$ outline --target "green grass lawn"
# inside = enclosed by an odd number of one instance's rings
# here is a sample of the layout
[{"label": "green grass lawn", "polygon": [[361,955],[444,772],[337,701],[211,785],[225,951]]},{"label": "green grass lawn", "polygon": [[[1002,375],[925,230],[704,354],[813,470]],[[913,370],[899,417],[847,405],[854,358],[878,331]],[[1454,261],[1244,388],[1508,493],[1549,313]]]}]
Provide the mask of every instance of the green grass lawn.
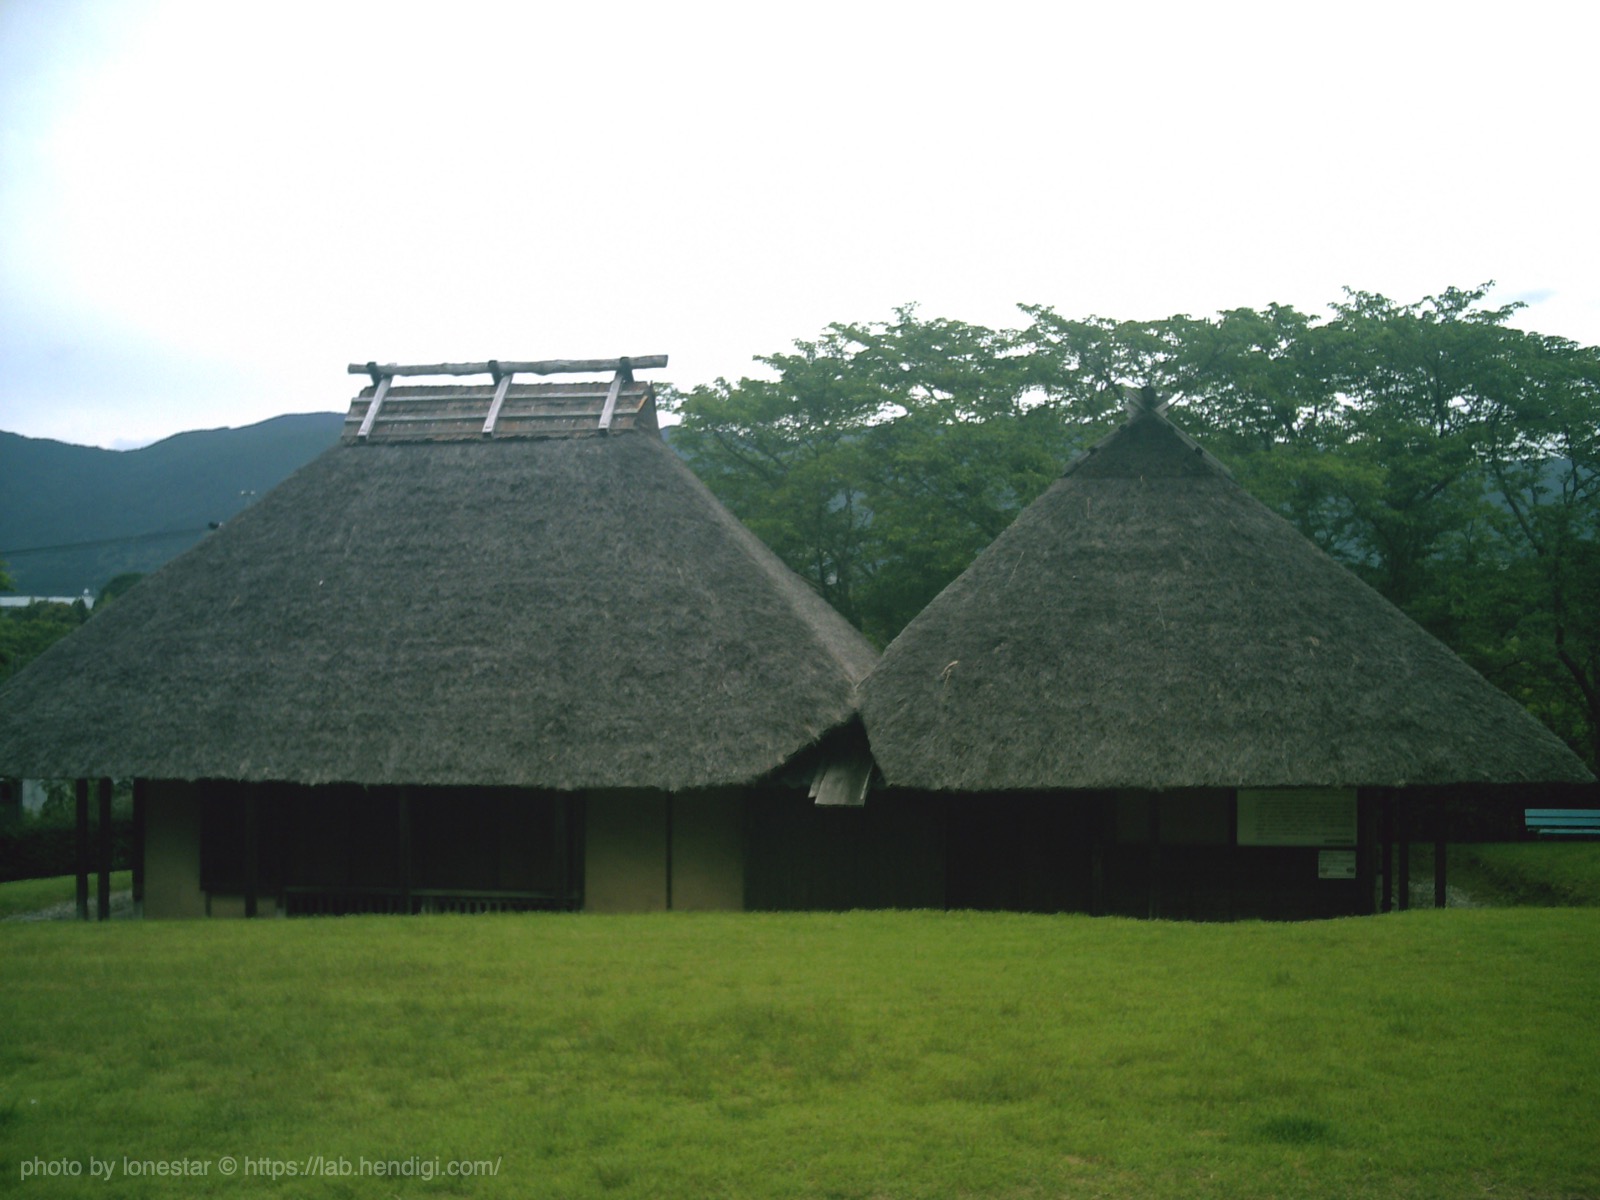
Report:
[{"label": "green grass lawn", "polygon": [[[1600,970],[1600,910],[1447,910],[1304,924],[1192,925],[1062,916],[950,913],[369,918],[300,921],[4,925],[0,930],[0,1189],[17,1196],[998,1197],[1497,1197],[1572,1197],[1600,1195],[1600,1027],[1593,1015]],[[317,1167],[392,1161],[413,1176],[269,1177],[261,1160]],[[203,1164],[200,1178],[124,1177],[125,1160]],[[421,1179],[438,1159],[497,1163],[492,1177]],[[38,1169],[81,1163],[81,1178],[37,1178]],[[89,1179],[91,1158],[117,1170],[111,1186]]]},{"label": "green grass lawn", "polygon": [[1478,888],[1492,903],[1511,904],[1600,906],[1600,840],[1542,840],[1499,844],[1474,844],[1451,848],[1450,853],[1474,879]]},{"label": "green grass lawn", "polygon": [[[9,882],[0,885],[0,919],[74,901],[76,897],[76,877],[71,875]],[[111,888],[114,893],[131,887],[131,871],[112,872]],[[97,894],[97,875],[90,874],[89,893],[90,910],[93,915]]]}]

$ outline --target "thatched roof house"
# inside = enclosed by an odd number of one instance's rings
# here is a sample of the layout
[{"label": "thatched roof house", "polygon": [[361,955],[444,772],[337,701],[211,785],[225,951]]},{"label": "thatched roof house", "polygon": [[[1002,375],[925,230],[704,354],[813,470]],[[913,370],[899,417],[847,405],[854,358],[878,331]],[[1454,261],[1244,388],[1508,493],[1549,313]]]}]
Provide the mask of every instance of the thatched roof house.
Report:
[{"label": "thatched roof house", "polygon": [[854,688],[877,657],[868,643],[719,504],[660,438],[650,386],[632,381],[625,362],[614,383],[398,388],[384,371],[352,406],[345,439],[190,552],[155,574],[0,688],[0,775],[374,787],[505,788],[581,793],[625,788],[660,793],[745,785],[770,775],[854,717]]},{"label": "thatched roof house", "polygon": [[[1339,789],[1346,839],[1364,847],[1376,824],[1356,802],[1426,785],[1580,782],[1591,776],[1560,739],[1385,600],[1244,491],[1145,396],[1128,423],[1078,460],[901,633],[862,686],[863,714],[872,751],[887,785],[955,798],[980,796],[990,807],[1032,797],[1047,810],[1102,807],[1070,836],[1088,842],[1146,840],[1164,818],[1169,838],[1183,821],[1198,841],[1236,847],[1249,838],[1258,789],[1274,789],[1273,805],[1305,801],[1306,789]],[[1234,849],[1220,871],[1244,870]],[[1165,818],[1148,805],[1160,796]]]},{"label": "thatched roof house", "polygon": [[1144,411],[1075,463],[904,630],[863,685],[864,711],[873,752],[889,784],[938,789],[1143,788],[1415,785],[1587,780],[1585,767],[1552,733],[1425,631],[1236,484],[1221,466],[1155,411]]}]

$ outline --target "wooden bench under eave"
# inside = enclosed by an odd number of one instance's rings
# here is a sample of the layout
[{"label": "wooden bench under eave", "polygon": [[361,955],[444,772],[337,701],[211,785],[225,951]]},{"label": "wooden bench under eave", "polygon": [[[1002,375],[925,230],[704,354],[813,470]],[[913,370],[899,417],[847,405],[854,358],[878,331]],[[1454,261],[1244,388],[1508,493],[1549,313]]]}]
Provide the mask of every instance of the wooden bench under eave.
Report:
[{"label": "wooden bench under eave", "polygon": [[1528,832],[1541,837],[1600,837],[1600,809],[1560,809],[1530,808],[1525,811],[1525,826]]}]

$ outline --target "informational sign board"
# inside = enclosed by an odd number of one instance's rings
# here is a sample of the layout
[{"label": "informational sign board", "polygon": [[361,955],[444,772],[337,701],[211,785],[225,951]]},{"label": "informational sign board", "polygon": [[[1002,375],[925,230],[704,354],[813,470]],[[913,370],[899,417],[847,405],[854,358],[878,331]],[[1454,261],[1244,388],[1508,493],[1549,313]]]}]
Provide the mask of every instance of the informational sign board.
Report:
[{"label": "informational sign board", "polygon": [[1318,875],[1319,879],[1344,880],[1354,880],[1357,876],[1357,855],[1355,850],[1320,850],[1318,856]]},{"label": "informational sign board", "polygon": [[1357,845],[1357,797],[1354,789],[1317,788],[1240,790],[1237,794],[1237,839],[1239,845],[1278,846],[1351,847]]}]

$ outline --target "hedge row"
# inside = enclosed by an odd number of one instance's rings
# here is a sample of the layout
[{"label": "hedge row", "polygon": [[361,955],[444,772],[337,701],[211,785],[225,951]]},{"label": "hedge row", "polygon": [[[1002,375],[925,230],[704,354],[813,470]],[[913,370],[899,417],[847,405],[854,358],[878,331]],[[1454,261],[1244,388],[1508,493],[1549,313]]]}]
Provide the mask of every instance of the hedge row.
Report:
[{"label": "hedge row", "polygon": [[[36,819],[28,819],[0,826],[0,882],[73,874],[76,870],[76,832],[74,824]],[[133,824],[131,817],[114,817],[111,824],[113,847],[113,869],[127,869],[132,866]],[[91,864],[98,851],[98,830],[91,827]]]}]

